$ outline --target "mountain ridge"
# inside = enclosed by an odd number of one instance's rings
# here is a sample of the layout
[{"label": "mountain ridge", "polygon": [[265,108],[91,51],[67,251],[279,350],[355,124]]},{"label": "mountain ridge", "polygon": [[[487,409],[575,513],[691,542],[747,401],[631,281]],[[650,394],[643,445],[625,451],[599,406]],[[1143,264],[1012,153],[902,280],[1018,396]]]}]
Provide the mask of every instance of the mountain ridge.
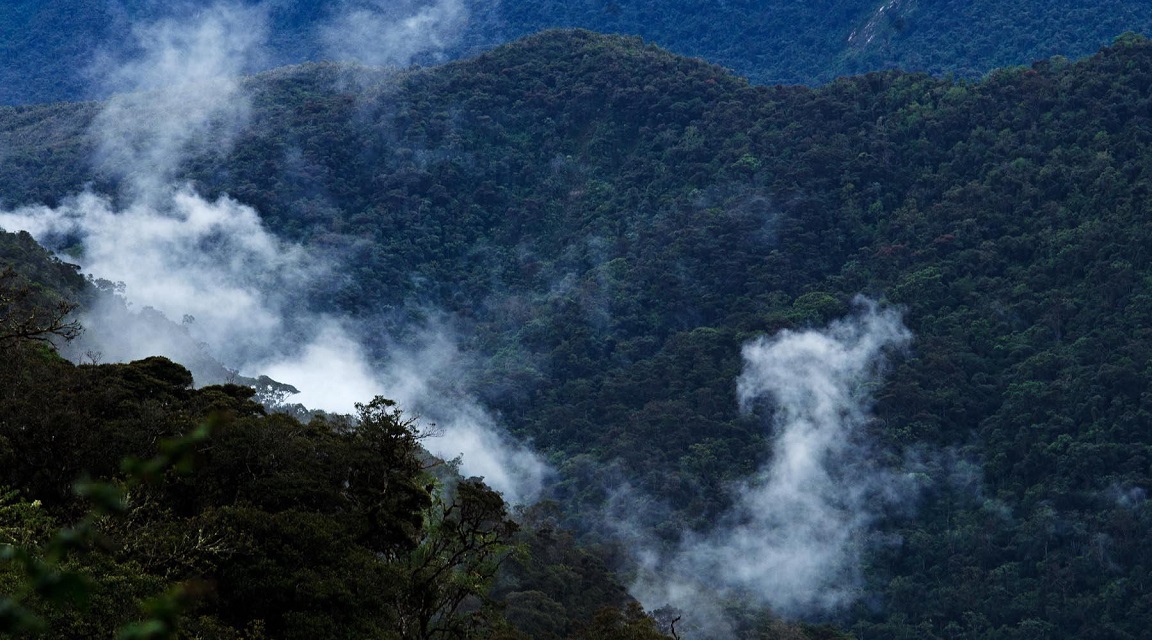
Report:
[{"label": "mountain ridge", "polygon": [[[1088,54],[1124,31],[1152,31],[1152,14],[1136,0],[1112,0],[1087,6],[1077,1],[1004,3],[947,1],[928,4],[912,0],[843,0],[818,6],[795,0],[766,5],[735,0],[703,7],[697,3],[664,3],[659,10],[647,3],[537,0],[508,4],[461,0],[432,0],[394,5],[353,1],[326,5],[305,0],[265,3],[244,0],[227,5],[256,13],[266,34],[260,56],[252,62],[252,71],[311,60],[350,59],[348,48],[391,65],[430,64],[472,56],[509,41],[549,28],[579,28],[638,36],[684,55],[699,56],[730,68],[760,84],[823,84],[843,75],[895,68],[972,78],[998,67],[1026,64],[1058,54],[1074,57]],[[110,58],[130,53],[133,45],[118,36],[134,25],[186,18],[190,7],[144,0],[90,1],[80,4],[52,0],[35,3],[11,2],[0,10],[0,34],[8,33],[2,48],[11,65],[0,72],[0,103],[8,104],[108,97],[109,88],[98,83],[91,51]],[[385,46],[366,36],[374,32],[395,41]],[[334,40],[331,29],[346,31]]]},{"label": "mountain ridge", "polygon": [[[318,65],[251,80],[253,116],[225,152],[192,158],[178,172],[210,199],[227,195],[258,210],[268,228],[344,265],[335,286],[308,292],[311,304],[371,323],[369,333],[414,340],[431,307],[452,320],[474,360],[468,384],[518,435],[532,439],[560,468],[550,496],[564,504],[572,521],[593,529],[612,488],[630,481],[672,507],[650,526],[659,543],[673,547],[685,531],[704,532],[735,500],[730,488],[759,472],[774,450],[771,414],[740,412],[732,387],[741,370],[740,347],[756,336],[813,329],[850,314],[851,300],[861,292],[901,309],[914,338],[910,356],[894,360],[866,428],[880,460],[922,480],[915,513],[886,515],[875,534],[894,543],[869,548],[859,588],[870,597],[830,616],[859,634],[913,637],[963,632],[984,637],[1021,637],[1039,627],[1052,636],[1077,637],[1109,629],[1136,635],[1149,616],[1137,578],[1149,561],[1147,488],[1149,333],[1147,190],[1152,44],[1131,36],[1081,61],[1054,59],[967,82],[891,71],[844,78],[820,88],[755,86],[704,62],[661,53],[634,39],[559,30],[443,67],[400,71],[365,86],[341,80],[340,67]],[[116,195],[116,175],[85,170],[85,142],[64,134],[65,143],[31,163],[4,166],[0,192],[10,204],[91,188]],[[35,140],[22,149],[18,131],[54,116],[78,130],[88,105],[62,105],[0,112],[10,151],[36,158]],[[385,361],[388,345],[366,342]]]}]

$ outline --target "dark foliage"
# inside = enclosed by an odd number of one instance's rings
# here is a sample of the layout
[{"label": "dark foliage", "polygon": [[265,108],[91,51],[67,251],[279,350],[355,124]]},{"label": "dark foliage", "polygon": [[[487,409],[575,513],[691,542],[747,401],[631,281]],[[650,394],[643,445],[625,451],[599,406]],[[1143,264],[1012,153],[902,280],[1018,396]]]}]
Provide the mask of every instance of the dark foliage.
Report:
[{"label": "dark foliage", "polygon": [[[844,78],[819,89],[752,86],[715,66],[670,55],[634,39],[565,31],[541,34],[458,64],[387,75],[364,91],[339,84],[340,66],[310,65],[254,78],[254,118],[224,163],[194,160],[183,169],[208,196],[225,192],[258,208],[275,231],[342,260],[348,280],[339,288],[317,292],[311,304],[383,321],[372,332],[403,339],[410,320],[431,305],[455,317],[483,365],[474,390],[558,464],[561,479],[552,492],[574,522],[594,512],[611,484],[626,478],[674,506],[654,530],[667,537],[704,525],[724,506],[727,483],[756,469],[769,450],[763,425],[737,413],[733,387],[742,342],[757,334],[823,323],[841,314],[860,291],[903,306],[915,339],[912,355],[895,364],[879,394],[872,431],[893,464],[912,464],[925,480],[916,514],[882,524],[898,545],[872,550],[866,573],[866,599],[839,619],[866,637],[1141,637],[1152,622],[1147,574],[1152,562],[1150,435],[1152,239],[1147,222],[1152,130],[1152,44],[1134,35],[1078,63],[1057,59],[991,73],[979,83],[892,72]],[[0,165],[0,196],[13,203],[74,190],[85,181],[82,135],[35,163]],[[91,105],[5,111],[0,124],[15,154],[35,154],[22,132],[43,131],[45,117],[81,123]],[[542,589],[522,589],[508,601],[525,626],[555,629],[547,614],[560,599]],[[29,479],[59,496],[69,475]],[[109,370],[114,389],[132,383]]]},{"label": "dark foliage", "polygon": [[[667,1],[659,3],[610,0],[522,0],[518,2],[462,1],[457,8],[468,17],[463,27],[424,35],[443,45],[417,56],[413,62],[427,64],[469,56],[544,29],[563,27],[639,36],[679,54],[700,57],[734,70],[758,84],[822,84],[844,74],[895,68],[976,78],[996,67],[1025,64],[1054,55],[1077,56],[1088,54],[1125,31],[1152,31],[1152,14],[1142,0],[1100,0],[1091,3],[1069,0],[1005,2],[944,0],[928,3],[911,0],[840,0],[818,3],[801,0],[703,2]],[[111,88],[100,81],[100,68],[92,63],[103,55],[115,59],[132,53],[131,26],[188,14],[189,6],[153,0],[13,0],[0,6],[0,73],[0,105],[105,98]],[[333,58],[321,39],[318,26],[331,20],[343,6],[365,6],[369,4],[290,0],[268,3],[268,38],[262,68]],[[411,12],[433,2],[398,4]],[[258,0],[238,0],[237,5],[256,5]]]},{"label": "dark foliage", "polygon": [[[359,406],[357,417],[313,418],[307,425],[285,414],[267,414],[250,387],[227,384],[192,389],[193,377],[186,368],[158,356],[126,364],[76,366],[59,357],[50,344],[33,335],[5,335],[0,347],[0,636],[46,633],[50,637],[166,638],[171,637],[258,638],[523,638],[502,615],[504,597],[491,588],[503,563],[517,548],[517,529],[501,496],[476,479],[450,478],[443,486],[428,473],[429,465],[442,466],[419,447],[415,422],[383,397]],[[90,300],[95,287],[34,243],[27,234],[0,233],[0,264],[25,294],[3,299],[0,327],[10,327],[13,319],[40,318],[68,295]],[[589,575],[587,600],[611,610],[631,602],[603,568]],[[531,576],[506,576],[500,583],[516,589],[538,588]],[[576,606],[559,612],[568,627],[589,612]],[[531,560],[518,565],[541,570]]]}]

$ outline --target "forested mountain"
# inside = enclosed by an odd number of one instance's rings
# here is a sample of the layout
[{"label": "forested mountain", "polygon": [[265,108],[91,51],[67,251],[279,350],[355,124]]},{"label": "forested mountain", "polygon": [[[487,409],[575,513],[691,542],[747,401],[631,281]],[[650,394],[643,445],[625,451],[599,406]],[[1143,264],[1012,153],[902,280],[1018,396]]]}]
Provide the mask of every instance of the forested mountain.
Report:
[{"label": "forested mountain", "polygon": [[[183,161],[177,173],[208,199],[224,195],[255,208],[272,231],[340,264],[339,277],[310,292],[307,305],[362,321],[368,349],[381,357],[431,309],[452,319],[479,363],[469,389],[554,465],[558,475],[547,491],[572,525],[595,531],[615,488],[627,483],[666,507],[641,525],[668,547],[688,532],[704,532],[734,501],[732,487],[759,471],[776,445],[766,425],[772,406],[741,413],[733,386],[741,371],[741,346],[758,336],[817,327],[850,314],[857,293],[901,310],[913,342],[873,387],[875,417],[864,429],[876,457],[916,486],[916,498],[876,519],[852,603],[819,614],[866,638],[1141,638],[1152,621],[1147,574],[1152,563],[1149,390],[1152,359],[1148,190],[1152,139],[1152,43],[1131,34],[1082,61],[1053,60],[994,72],[977,82],[890,71],[843,78],[820,88],[755,86],[717,66],[673,55],[636,39],[552,30],[445,66],[396,72],[355,70],[332,64],[295,66],[248,79],[251,116],[228,144]],[[99,143],[91,129],[99,104],[61,104],[0,110],[0,194],[6,206],[61,203],[86,189],[129,201],[132,185],[116,165],[90,163]]]},{"label": "forested mountain", "polygon": [[[418,425],[391,402],[380,397],[358,406],[358,415],[315,417],[306,424],[282,413],[267,415],[249,387],[227,384],[191,389],[192,376],[181,366],[159,356],[126,364],[74,365],[58,357],[45,338],[73,336],[77,327],[64,321],[69,299],[90,302],[101,294],[70,265],[53,258],[27,235],[0,232],[0,463],[0,637],[239,638],[442,638],[666,638],[606,569],[604,553],[577,547],[544,506],[519,512],[514,523],[502,497],[476,478],[465,479],[420,448]],[[814,631],[777,624],[777,631],[815,638]]]},{"label": "forested mountain", "polygon": [[[986,2],[899,0],[841,0],[819,3],[798,0],[702,2],[650,2],[607,0],[493,2],[478,0],[427,0],[396,2],[373,0],[255,2],[244,0],[243,5],[264,8],[249,17],[256,33],[266,29],[268,49],[252,68],[266,68],[305,61],[344,60],[405,65],[465,57],[546,28],[568,27],[639,36],[669,50],[720,64],[759,84],[820,84],[842,75],[890,68],[977,77],[996,67],[1025,64],[1057,54],[1072,57],[1089,54],[1122,32],[1152,32],[1152,10],[1141,0]],[[150,22],[192,10],[187,5],[149,0],[12,0],[0,6],[0,104],[25,104],[102,97],[119,88],[98,83],[101,61],[128,53],[134,45],[125,34],[133,23]],[[350,23],[361,25],[333,42],[325,29]]]}]

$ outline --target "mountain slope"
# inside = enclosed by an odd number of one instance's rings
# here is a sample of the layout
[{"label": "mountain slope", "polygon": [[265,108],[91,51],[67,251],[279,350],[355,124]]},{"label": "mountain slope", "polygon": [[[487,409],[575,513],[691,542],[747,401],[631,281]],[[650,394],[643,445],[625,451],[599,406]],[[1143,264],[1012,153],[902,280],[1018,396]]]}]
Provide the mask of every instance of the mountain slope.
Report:
[{"label": "mountain slope", "polygon": [[[279,637],[422,638],[439,635],[492,638],[668,638],[607,570],[604,551],[578,546],[547,503],[519,511],[513,523],[500,496],[476,478],[466,479],[419,447],[416,422],[382,397],[358,406],[358,416],[313,416],[307,425],[283,413],[267,414],[250,388],[229,383],[193,389],[190,371],[160,356],[123,364],[72,364],[59,357],[41,337],[65,338],[73,332],[58,325],[60,300],[101,298],[94,285],[23,234],[0,234],[0,435],[0,543],[5,551],[0,567],[0,634],[71,637],[192,633],[218,638]],[[830,629],[761,618],[760,638],[846,638]],[[18,322],[35,322],[38,333],[9,331]],[[123,333],[138,333],[142,320],[120,325]]]},{"label": "mountain slope", "polygon": [[[385,355],[392,341],[412,340],[430,308],[450,318],[476,361],[468,387],[555,462],[561,477],[551,491],[575,521],[594,522],[612,487],[630,482],[671,505],[650,527],[667,542],[710,523],[733,499],[731,484],[757,471],[773,450],[765,413],[740,414],[733,389],[743,344],[758,335],[816,326],[846,314],[858,292],[901,306],[915,340],[909,354],[892,362],[867,430],[882,461],[918,479],[918,504],[884,518],[864,569],[861,605],[835,614],[864,636],[1137,637],[1150,621],[1145,573],[1152,558],[1147,392],[1152,362],[1148,201],[1152,44],[1131,36],[1083,61],[1054,60],[992,73],[980,83],[890,72],[841,79],[819,89],[753,86],[715,66],[669,54],[634,39],[562,31],[542,33],[463,62],[378,76],[363,90],[334,65],[306,65],[252,78],[253,117],[223,158],[208,154],[188,161],[180,171],[209,197],[224,193],[257,208],[270,229],[342,264],[340,286],[312,292],[311,305],[362,320],[368,346]],[[91,188],[114,193],[120,186],[116,172],[84,170],[93,142],[83,132],[94,105],[57,105],[0,112],[4,144],[15,157],[39,156],[36,162],[4,164],[0,194],[9,205]]]},{"label": "mountain slope", "polygon": [[[706,58],[760,84],[820,84],[845,74],[892,68],[975,78],[996,67],[1017,65],[1059,54],[1074,57],[1091,53],[1125,31],[1152,32],[1152,10],[1137,0],[1078,1],[1001,3],[948,1],[927,3],[916,0],[846,0],[817,4],[795,0],[761,3],[738,0],[718,3],[680,2],[649,3],[588,0],[561,3],[548,0],[504,3],[452,0],[393,3],[362,1],[319,3],[303,0],[262,4],[248,0],[230,3],[242,7],[263,6],[268,33],[253,70],[300,62],[336,59],[381,64],[431,63],[468,56],[544,29],[564,27],[640,36],[679,54]],[[0,6],[0,51],[7,63],[0,71],[0,104],[21,104],[105,97],[115,89],[100,81],[100,56],[115,58],[131,50],[131,28],[170,18],[188,8],[148,0],[24,1]],[[332,45],[331,29],[343,30]]]}]

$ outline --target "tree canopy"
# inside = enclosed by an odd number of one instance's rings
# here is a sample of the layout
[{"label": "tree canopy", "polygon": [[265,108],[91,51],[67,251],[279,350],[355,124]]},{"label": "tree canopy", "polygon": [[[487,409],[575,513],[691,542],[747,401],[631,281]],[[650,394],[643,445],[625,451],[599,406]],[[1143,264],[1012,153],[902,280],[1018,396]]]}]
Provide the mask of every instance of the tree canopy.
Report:
[{"label": "tree canopy", "polygon": [[[888,461],[923,479],[920,500],[907,514],[886,518],[865,563],[860,603],[832,618],[865,637],[1138,637],[1149,624],[1149,407],[1150,358],[1148,197],[1152,44],[1130,35],[1084,60],[1053,59],[992,72],[979,81],[894,72],[845,77],[819,88],[754,86],[721,68],[670,54],[634,38],[552,30],[444,67],[378,73],[351,84],[339,64],[305,65],[251,78],[252,118],[228,150],[188,160],[179,173],[209,196],[225,193],[256,208],[271,229],[345,265],[339,285],[312,293],[307,305],[374,322],[364,337],[378,356],[385,347],[371,336],[404,341],[429,307],[455,319],[480,365],[470,389],[558,465],[558,482],[549,490],[569,525],[591,527],[610,486],[628,480],[672,506],[652,530],[667,541],[706,527],[731,497],[725,488],[756,471],[770,454],[771,436],[757,417],[739,414],[734,392],[742,344],[755,336],[822,324],[841,315],[861,291],[903,308],[914,339],[910,356],[894,363],[878,393],[870,434]],[[22,359],[70,373],[34,378],[107,381],[112,391],[72,403],[81,386],[60,383],[61,402],[49,411],[27,409],[30,423],[75,431],[75,456],[29,439],[44,426],[5,433],[0,454],[42,464],[6,481],[63,501],[76,474],[87,466],[113,440],[134,446],[187,431],[194,419],[90,432],[66,416],[89,416],[154,383],[157,402],[232,406],[237,442],[262,443],[257,425],[286,419],[259,415],[232,387],[184,390],[169,365],[153,362],[76,369],[29,349]],[[12,160],[0,166],[0,195],[8,204],[48,201],[85,188],[116,194],[120,178],[87,164],[94,145],[87,128],[98,104],[12,108],[0,111],[0,137]],[[219,500],[248,496],[254,505],[217,504],[219,522],[258,525],[270,536],[308,535],[343,544],[351,532],[309,528],[276,510],[300,498],[341,515],[323,521],[364,528],[363,513],[311,486],[295,484],[290,460],[253,454],[242,461],[288,475],[251,481],[240,464],[220,459]],[[539,629],[570,628],[547,620],[558,596],[509,591],[509,615]],[[338,446],[349,433],[319,436],[296,425],[286,447]],[[122,405],[131,417],[157,410],[148,402]]]}]

